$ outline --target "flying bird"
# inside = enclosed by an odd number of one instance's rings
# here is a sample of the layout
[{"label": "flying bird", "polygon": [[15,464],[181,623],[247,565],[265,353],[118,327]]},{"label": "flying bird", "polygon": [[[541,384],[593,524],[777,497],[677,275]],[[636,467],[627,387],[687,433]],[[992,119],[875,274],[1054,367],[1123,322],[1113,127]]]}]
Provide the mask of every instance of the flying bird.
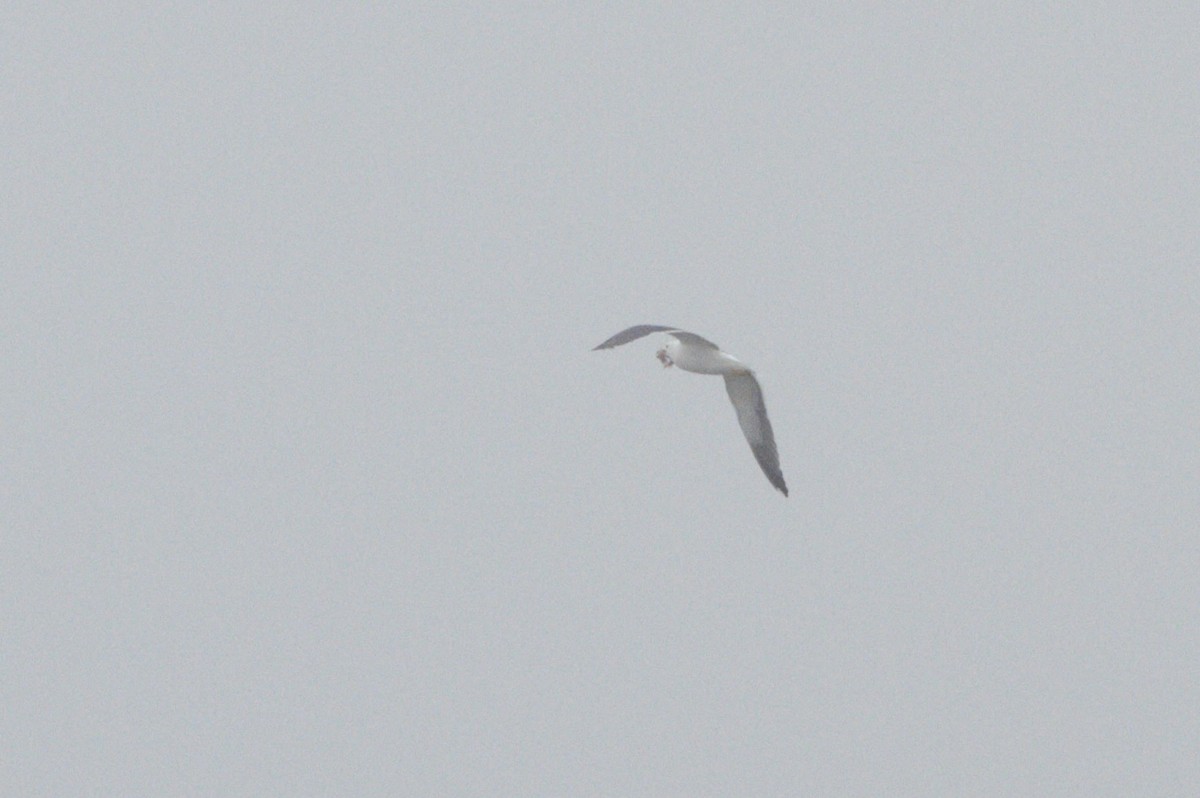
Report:
[{"label": "flying bird", "polygon": [[668,340],[656,355],[665,368],[673,365],[690,372],[723,376],[729,397],[736,411],[741,428],[758,463],[772,485],[787,497],[788,491],[780,466],[772,428],[768,418],[761,389],[753,371],[746,365],[701,336],[672,327],[656,325],[637,325],[615,334],[592,350],[610,349],[656,332],[667,332]]}]

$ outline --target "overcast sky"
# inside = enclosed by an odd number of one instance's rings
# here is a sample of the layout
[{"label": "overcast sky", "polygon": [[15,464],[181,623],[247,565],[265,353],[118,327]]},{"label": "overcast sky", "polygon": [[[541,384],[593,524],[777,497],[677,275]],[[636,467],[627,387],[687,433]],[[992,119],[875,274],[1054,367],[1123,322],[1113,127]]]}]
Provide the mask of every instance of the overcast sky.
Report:
[{"label": "overcast sky", "polygon": [[[18,5],[0,12],[0,367],[0,792],[6,795],[293,795],[568,796],[820,795],[1175,796],[1200,784],[1200,18],[1194,3],[837,4],[794,11],[723,3],[686,11],[637,3],[432,7]],[[754,461],[719,379],[660,368],[657,335],[604,353],[590,347],[635,323],[675,324],[711,339],[758,370],[791,495],[774,492]]]}]

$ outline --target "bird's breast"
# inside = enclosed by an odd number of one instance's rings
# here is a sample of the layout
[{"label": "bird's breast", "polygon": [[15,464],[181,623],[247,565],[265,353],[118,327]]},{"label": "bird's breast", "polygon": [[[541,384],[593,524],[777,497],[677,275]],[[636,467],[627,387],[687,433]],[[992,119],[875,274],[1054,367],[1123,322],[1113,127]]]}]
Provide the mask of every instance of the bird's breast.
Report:
[{"label": "bird's breast", "polygon": [[665,347],[668,355],[677,367],[690,372],[705,374],[724,374],[741,371],[749,371],[748,367],[730,355],[710,347],[690,344],[671,338]]}]

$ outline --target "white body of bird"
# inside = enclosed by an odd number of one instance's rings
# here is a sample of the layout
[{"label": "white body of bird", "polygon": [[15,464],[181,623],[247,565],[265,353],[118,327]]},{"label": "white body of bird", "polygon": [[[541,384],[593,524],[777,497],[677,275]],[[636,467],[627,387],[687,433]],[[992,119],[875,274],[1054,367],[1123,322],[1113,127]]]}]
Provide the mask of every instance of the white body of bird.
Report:
[{"label": "white body of bird", "polygon": [[751,372],[750,368],[736,358],[722,351],[705,346],[698,346],[689,344],[672,334],[658,356],[665,366],[673,365],[685,371],[710,375]]}]

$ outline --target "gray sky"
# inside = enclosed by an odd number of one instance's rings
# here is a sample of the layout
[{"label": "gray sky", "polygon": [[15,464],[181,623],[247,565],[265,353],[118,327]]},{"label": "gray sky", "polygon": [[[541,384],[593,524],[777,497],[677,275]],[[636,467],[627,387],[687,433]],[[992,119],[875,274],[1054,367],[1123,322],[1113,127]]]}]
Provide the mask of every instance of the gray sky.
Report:
[{"label": "gray sky", "polygon": [[[1187,3],[847,6],[783,12],[729,4],[686,12],[638,4],[362,10],[81,5],[1,11],[4,122],[0,139],[0,431],[0,791],[7,795],[1185,795],[1200,782],[1200,146],[1200,12]],[[755,464],[719,380],[660,368],[654,337],[605,353],[588,349],[632,323],[680,324],[758,368],[792,497],[776,494]]]}]

